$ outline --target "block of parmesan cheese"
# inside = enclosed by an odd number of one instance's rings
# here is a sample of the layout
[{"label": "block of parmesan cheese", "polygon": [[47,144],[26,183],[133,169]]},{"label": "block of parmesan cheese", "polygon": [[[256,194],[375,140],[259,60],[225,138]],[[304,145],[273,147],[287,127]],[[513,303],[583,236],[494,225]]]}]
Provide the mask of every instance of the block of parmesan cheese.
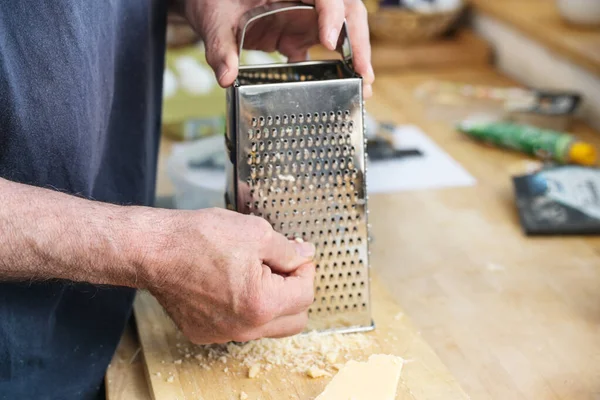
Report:
[{"label": "block of parmesan cheese", "polygon": [[397,356],[381,354],[376,354],[370,356],[367,362],[350,361],[344,365],[322,392],[315,400],[395,400],[397,388],[403,364],[403,359]]}]

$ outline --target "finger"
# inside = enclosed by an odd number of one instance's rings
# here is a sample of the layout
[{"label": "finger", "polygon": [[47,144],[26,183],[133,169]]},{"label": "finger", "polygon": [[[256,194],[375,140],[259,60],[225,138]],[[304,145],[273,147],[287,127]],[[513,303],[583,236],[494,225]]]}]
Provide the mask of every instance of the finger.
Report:
[{"label": "finger", "polygon": [[205,45],[207,62],[212,68],[220,86],[227,87],[233,84],[238,72],[238,64],[237,41],[231,26],[227,22],[229,19],[217,13],[206,29]]},{"label": "finger", "polygon": [[307,51],[301,51],[299,52],[295,52],[287,54],[283,54],[288,57],[288,62],[298,62],[307,61],[308,59],[308,55]]},{"label": "finger", "polygon": [[281,234],[277,232],[273,231],[261,250],[261,261],[277,273],[288,274],[294,272],[297,268],[313,259],[315,252],[315,247],[312,243],[297,241],[291,241]]},{"label": "finger", "polygon": [[314,263],[306,263],[295,270],[290,276],[284,277],[280,275],[274,274],[269,271],[263,271],[263,287],[268,298],[271,304],[273,314],[277,317],[285,315],[293,315],[307,311],[310,306],[314,301],[314,282],[316,270]]},{"label": "finger", "polygon": [[343,0],[315,0],[314,3],[318,15],[319,33],[321,43],[325,45],[330,50],[335,50],[337,46],[339,36],[345,16],[345,8]]},{"label": "finger", "polygon": [[372,85],[375,78],[371,62],[371,51],[367,13],[366,9],[362,1],[358,0],[349,0],[346,6],[346,17],[350,40],[352,44],[354,67],[357,73],[362,76],[365,88],[364,93],[365,97],[370,97],[372,90]]},{"label": "finger", "polygon": [[301,313],[279,317],[268,323],[259,329],[256,333],[258,337],[279,338],[290,336],[301,333],[308,323],[308,312],[301,312]]}]

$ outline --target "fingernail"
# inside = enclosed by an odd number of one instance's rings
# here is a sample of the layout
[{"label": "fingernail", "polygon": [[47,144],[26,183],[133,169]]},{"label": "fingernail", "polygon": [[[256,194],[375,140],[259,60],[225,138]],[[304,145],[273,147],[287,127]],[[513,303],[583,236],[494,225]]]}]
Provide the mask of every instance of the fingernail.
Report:
[{"label": "fingernail", "polygon": [[375,73],[374,75],[374,71],[372,65],[369,65],[368,70],[368,75],[370,79],[374,79]]},{"label": "fingernail", "polygon": [[308,242],[295,242],[296,250],[301,257],[310,258],[314,257],[316,251],[315,247],[312,243]]},{"label": "fingernail", "polygon": [[373,93],[372,85],[365,85],[365,86],[363,90],[363,96],[369,98],[367,97],[371,97]]},{"label": "fingernail", "polygon": [[337,29],[333,28],[329,31],[328,37],[327,35],[327,40],[330,45],[332,49],[335,49],[337,47],[338,37],[339,35]]},{"label": "fingernail", "polygon": [[222,65],[218,68],[217,72],[217,76],[219,81],[228,73],[228,69],[226,65]]}]

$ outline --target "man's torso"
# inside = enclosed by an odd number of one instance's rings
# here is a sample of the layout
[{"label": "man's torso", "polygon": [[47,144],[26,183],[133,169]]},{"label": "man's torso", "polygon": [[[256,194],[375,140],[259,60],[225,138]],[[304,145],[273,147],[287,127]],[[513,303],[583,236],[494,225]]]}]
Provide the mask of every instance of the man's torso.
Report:
[{"label": "man's torso", "polygon": [[[150,205],[153,199],[160,116],[166,6],[161,0],[53,0],[55,1],[0,2],[0,176],[14,181],[67,192],[105,202]],[[83,399],[94,398],[129,315],[134,291],[121,288],[100,288],[90,285],[59,282],[29,283],[0,283],[0,399]]]}]

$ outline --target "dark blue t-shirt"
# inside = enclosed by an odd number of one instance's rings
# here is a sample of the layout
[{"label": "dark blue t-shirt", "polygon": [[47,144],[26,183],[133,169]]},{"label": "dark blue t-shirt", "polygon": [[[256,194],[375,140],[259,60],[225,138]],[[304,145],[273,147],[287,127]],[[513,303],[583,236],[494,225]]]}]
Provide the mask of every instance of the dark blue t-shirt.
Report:
[{"label": "dark blue t-shirt", "polygon": [[[23,0],[19,1],[0,1],[0,176],[18,182],[67,192],[101,201],[122,204],[151,205],[153,200],[159,135],[166,15],[166,0]],[[46,283],[0,283],[0,399],[96,399],[103,381],[104,375],[131,312],[134,290],[53,281]]]}]

